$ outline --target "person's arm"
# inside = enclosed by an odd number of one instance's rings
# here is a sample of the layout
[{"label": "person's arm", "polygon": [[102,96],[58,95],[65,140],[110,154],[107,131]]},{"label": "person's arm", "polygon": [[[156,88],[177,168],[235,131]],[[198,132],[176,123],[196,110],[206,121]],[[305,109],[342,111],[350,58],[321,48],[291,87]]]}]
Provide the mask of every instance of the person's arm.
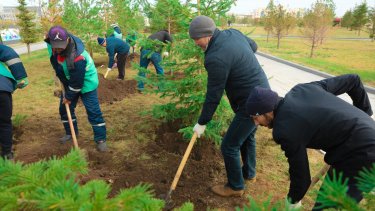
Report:
[{"label": "person's arm", "polygon": [[258,48],[258,47],[255,41],[250,38],[246,36],[245,37],[246,39],[254,53],[256,53],[256,52]]},{"label": "person's arm", "polygon": [[360,109],[366,113],[370,116],[373,114],[368,96],[362,83],[358,75],[354,74],[349,74],[330,78],[319,81],[312,82],[320,86],[327,91],[337,96],[341,94],[346,93],[351,97],[354,106]]},{"label": "person's arm", "polygon": [[289,168],[290,182],[290,186],[288,194],[288,198],[292,204],[299,202],[303,197],[308,189],[311,182],[311,178],[310,174],[309,165],[306,148],[302,145],[298,144],[299,142],[291,140],[280,140],[279,142],[283,151],[284,151],[287,158],[288,158]]},{"label": "person's arm", "polygon": [[109,59],[108,68],[112,68],[114,63],[115,52],[114,47],[113,45],[108,45],[108,42],[107,44],[106,51],[107,51]]},{"label": "person's arm", "polygon": [[84,79],[86,71],[86,66],[87,62],[84,57],[81,55],[77,57],[76,57],[74,61],[74,69],[69,70],[70,78],[68,82],[68,88],[66,91],[65,98],[70,101],[78,94],[80,93],[84,83]]},{"label": "person's arm", "polygon": [[223,63],[221,59],[215,58],[211,58],[209,62],[204,63],[208,73],[207,85],[207,89],[206,96],[202,111],[198,121],[199,125],[206,125],[210,121],[218,106],[223,95],[229,72],[229,67],[224,63]]},{"label": "person's arm", "polygon": [[1,45],[2,54],[0,56],[0,61],[6,64],[11,73],[16,80],[18,80],[23,79],[27,77],[27,74],[23,64],[18,54],[11,48],[7,46],[3,45]]}]

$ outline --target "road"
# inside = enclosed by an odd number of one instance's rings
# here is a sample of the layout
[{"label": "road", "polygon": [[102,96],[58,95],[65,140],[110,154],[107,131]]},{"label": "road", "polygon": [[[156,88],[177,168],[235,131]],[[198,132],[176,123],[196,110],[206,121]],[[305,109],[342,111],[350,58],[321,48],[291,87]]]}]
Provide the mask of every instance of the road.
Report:
[{"label": "road", "polygon": [[[14,46],[10,46],[19,54],[23,54],[27,53],[27,49],[26,44],[18,45],[18,44]],[[36,43],[30,44],[30,50],[33,51],[34,51],[46,48],[46,43],[44,42],[40,42]]]},{"label": "road", "polygon": [[[275,91],[281,96],[283,96],[294,86],[300,83],[305,83],[324,79],[324,77],[305,71],[298,69],[300,68],[293,67],[289,65],[281,63],[272,59],[267,58],[258,54],[257,55],[258,61],[262,66],[269,80],[271,88]],[[369,93],[368,94],[373,111],[375,111],[375,94]],[[343,99],[348,102],[352,103],[351,98],[346,94],[339,96]],[[375,120],[375,114],[371,117]]]}]

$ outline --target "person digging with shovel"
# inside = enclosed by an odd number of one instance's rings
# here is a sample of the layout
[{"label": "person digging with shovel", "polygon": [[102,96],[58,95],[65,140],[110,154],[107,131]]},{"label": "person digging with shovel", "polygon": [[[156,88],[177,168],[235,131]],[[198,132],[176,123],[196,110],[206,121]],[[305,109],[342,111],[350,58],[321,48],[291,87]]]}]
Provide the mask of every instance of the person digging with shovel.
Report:
[{"label": "person digging with shovel", "polygon": [[28,85],[28,81],[27,74],[24,67],[22,62],[17,53],[11,48],[5,45],[0,44],[0,135],[1,157],[5,159],[12,160],[14,156],[12,150],[13,141],[12,126],[12,119],[11,121],[13,107],[12,104],[12,94],[17,88],[22,89]]},{"label": "person digging with shovel", "polygon": [[211,119],[219,104],[225,90],[235,115],[221,143],[221,150],[224,160],[227,177],[227,183],[216,185],[211,188],[214,193],[224,197],[235,196],[242,196],[245,188],[245,182],[249,185],[255,181],[256,176],[255,165],[256,167],[255,138],[256,126],[246,113],[246,100],[251,90],[256,86],[261,86],[269,89],[267,77],[254,54],[257,50],[257,46],[255,42],[237,30],[231,29],[222,31],[216,28],[214,21],[210,18],[206,16],[198,16],[190,22],[189,32],[190,36],[199,47],[204,51],[205,57],[204,65],[208,75],[206,96],[202,111],[197,123],[192,130],[197,133],[199,138],[204,132],[207,124]]},{"label": "person digging with shovel", "polygon": [[107,73],[105,75],[105,79],[109,71],[116,67],[114,59],[116,54],[118,73],[117,81],[118,80],[124,80],[125,76],[125,71],[126,59],[128,55],[130,48],[129,44],[128,44],[122,40],[113,36],[106,38],[104,38],[98,37],[97,40],[100,46],[106,47],[106,50],[108,54],[109,61],[107,69]]},{"label": "person digging with shovel", "polygon": [[[272,134],[276,143],[281,145],[281,149],[285,152],[289,164],[290,186],[287,197],[293,208],[301,207],[301,200],[310,186],[311,180],[308,157],[306,148],[321,149],[326,152],[324,159],[326,163],[331,165],[326,175],[332,178],[334,169],[337,174],[342,173],[344,179],[349,178],[347,195],[359,203],[363,197],[357,186],[356,176],[364,168],[370,169],[375,163],[375,121],[370,117],[373,113],[368,96],[358,75],[349,74],[309,83],[296,85],[282,98],[272,90],[259,87],[255,87],[248,97],[246,104],[248,114],[253,120],[255,124],[273,129]],[[335,96],[347,93],[353,101],[352,105]],[[320,210],[328,208],[316,201],[313,210]]]},{"label": "person digging with shovel", "polygon": [[108,150],[106,142],[106,127],[99,104],[97,90],[99,82],[96,68],[93,60],[84,48],[82,41],[77,37],[69,33],[62,26],[53,26],[50,29],[45,40],[50,54],[50,62],[57,76],[63,85],[65,90],[65,96],[61,95],[60,100],[59,112],[65,129],[66,134],[60,139],[61,144],[72,140],[72,137],[69,125],[67,112],[63,104],[69,104],[70,109],[75,132],[78,136],[78,130],[77,121],[75,113],[75,109],[79,98],[81,98],[86,110],[89,122],[92,126],[97,150],[103,152]]}]

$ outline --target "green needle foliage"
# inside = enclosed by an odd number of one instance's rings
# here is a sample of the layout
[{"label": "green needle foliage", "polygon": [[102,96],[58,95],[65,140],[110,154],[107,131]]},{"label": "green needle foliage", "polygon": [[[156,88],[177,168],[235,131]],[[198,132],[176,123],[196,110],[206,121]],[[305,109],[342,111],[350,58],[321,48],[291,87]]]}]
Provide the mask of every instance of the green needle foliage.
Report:
[{"label": "green needle foliage", "polygon": [[122,190],[118,195],[113,198],[107,198],[110,191],[110,186],[105,182],[101,180],[93,180],[81,186],[77,176],[88,173],[88,165],[81,150],[72,150],[69,154],[60,159],[53,158],[47,161],[41,161],[30,164],[14,163],[7,160],[0,159],[0,207],[4,210],[161,210],[164,206],[164,201],[153,198],[153,194],[150,190],[150,185],[139,185],[130,189]]},{"label": "green needle foliage", "polygon": [[[178,0],[164,0],[158,2],[155,8],[147,10],[151,17],[152,28],[160,30],[168,28],[173,37],[173,43],[170,49],[168,45],[166,49],[170,52],[170,56],[163,59],[163,68],[170,74],[166,74],[163,80],[152,71],[136,66],[137,69],[148,74],[148,78],[137,78],[144,81],[151,92],[160,94],[161,98],[169,99],[168,103],[160,105],[155,105],[152,112],[153,116],[167,121],[182,120],[182,125],[180,131],[186,139],[192,136],[192,127],[197,121],[204,102],[207,84],[207,74],[204,67],[204,55],[202,50],[194,44],[194,41],[188,36],[188,29],[191,19],[198,15],[192,12],[197,9],[197,4],[186,4],[182,5]],[[205,133],[206,138],[213,140],[217,143],[221,142],[221,136],[223,132],[228,126],[233,114],[229,104],[225,97],[223,97],[217,109],[212,121],[207,125],[207,129]],[[221,17],[225,16],[225,11],[229,10],[234,1],[221,0],[219,1],[201,1],[200,9],[202,14],[212,17],[218,24]],[[170,13],[165,13],[165,8],[171,6],[175,9]],[[144,46],[146,41],[140,40],[141,46]],[[154,14],[164,14],[163,16]]]}]

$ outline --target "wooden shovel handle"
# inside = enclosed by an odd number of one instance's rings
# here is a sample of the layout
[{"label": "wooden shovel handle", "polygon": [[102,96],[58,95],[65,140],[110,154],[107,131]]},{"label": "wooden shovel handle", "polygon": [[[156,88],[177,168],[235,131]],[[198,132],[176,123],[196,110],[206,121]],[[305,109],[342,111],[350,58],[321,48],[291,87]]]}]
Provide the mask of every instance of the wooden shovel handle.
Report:
[{"label": "wooden shovel handle", "polygon": [[104,78],[106,78],[108,74],[108,73],[111,71],[107,70],[104,76]]},{"label": "wooden shovel handle", "polygon": [[[70,128],[73,141],[74,147],[78,149],[79,148],[78,143],[76,136],[71,115],[69,104],[65,104],[66,112],[67,112],[68,120]],[[65,89],[64,85],[60,82],[62,93],[62,97],[66,96],[65,95]]]},{"label": "wooden shovel handle", "polygon": [[171,191],[175,190],[176,186],[178,182],[184,167],[189,156],[193,146],[197,138],[197,133],[194,132],[194,133],[191,139],[183,157],[177,171],[173,181],[171,185],[170,190]]},{"label": "wooden shovel handle", "polygon": [[66,109],[68,117],[68,120],[70,128],[73,141],[74,147],[78,149],[79,148],[78,143],[76,136],[76,135],[73,124],[70,110],[69,104],[65,104]]}]

